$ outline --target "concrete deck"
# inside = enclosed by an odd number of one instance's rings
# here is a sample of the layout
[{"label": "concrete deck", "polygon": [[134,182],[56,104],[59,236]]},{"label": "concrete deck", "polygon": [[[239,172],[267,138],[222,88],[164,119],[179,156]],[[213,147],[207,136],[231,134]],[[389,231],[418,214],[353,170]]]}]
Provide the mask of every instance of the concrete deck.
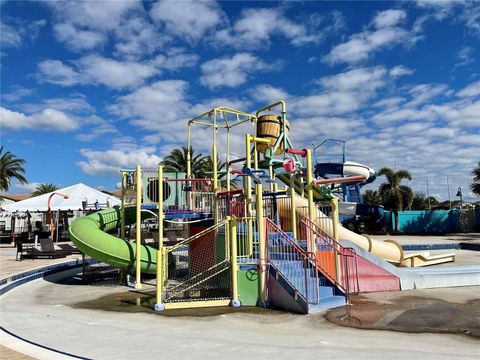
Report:
[{"label": "concrete deck", "polygon": [[[83,285],[72,282],[72,276],[81,270],[77,269],[48,276],[17,288],[0,297],[0,307],[3,327],[10,332],[35,343],[29,344],[4,332],[0,332],[0,344],[14,351],[5,351],[0,346],[1,358],[14,359],[34,358],[39,359],[62,359],[71,357],[45,349],[50,348],[81,357],[100,359],[143,358],[182,359],[194,356],[199,359],[244,359],[248,357],[274,357],[279,359],[308,358],[404,359],[409,358],[450,359],[473,359],[479,356],[479,340],[461,335],[422,333],[414,334],[381,330],[363,330],[340,326],[327,321],[322,314],[307,316],[258,309],[183,311],[177,311],[174,317],[155,314],[148,306],[141,306],[143,294],[124,287],[101,284]],[[432,297],[462,303],[472,299],[478,299],[478,286],[467,291],[457,291],[458,288],[367,294],[370,299],[379,302],[378,306],[382,307],[382,301],[390,302],[397,298],[408,296]],[[63,261],[68,259],[15,261],[15,249],[1,248],[0,253],[2,278],[22,271]],[[478,251],[454,250],[458,254],[456,266],[478,262]]]}]

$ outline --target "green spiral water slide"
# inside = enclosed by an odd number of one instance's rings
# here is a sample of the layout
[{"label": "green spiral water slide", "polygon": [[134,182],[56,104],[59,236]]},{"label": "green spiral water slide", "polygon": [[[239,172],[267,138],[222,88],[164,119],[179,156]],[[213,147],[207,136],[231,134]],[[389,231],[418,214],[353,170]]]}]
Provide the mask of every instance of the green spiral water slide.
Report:
[{"label": "green spiral water slide", "polygon": [[[135,243],[121,239],[108,233],[119,228],[121,223],[121,211],[119,207],[114,207],[97,212],[75,220],[69,227],[69,237],[78,249],[87,255],[99,261],[122,268],[134,267],[136,250]],[[141,272],[155,274],[156,270],[156,249],[142,244],[141,249]],[[125,225],[135,223],[135,208],[127,208],[125,212]],[[142,219],[152,216],[147,213],[142,213]]]}]

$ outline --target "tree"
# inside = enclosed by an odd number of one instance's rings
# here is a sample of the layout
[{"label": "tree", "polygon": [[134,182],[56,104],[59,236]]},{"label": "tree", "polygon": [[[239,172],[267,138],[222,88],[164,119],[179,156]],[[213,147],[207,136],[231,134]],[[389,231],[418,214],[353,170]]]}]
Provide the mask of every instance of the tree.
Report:
[{"label": "tree", "polygon": [[406,170],[400,170],[396,171],[392,169],[384,167],[379,170],[378,175],[381,176],[386,176],[387,182],[381,184],[379,188],[379,192],[383,200],[383,202],[386,208],[391,210],[394,214],[395,222],[395,226],[394,231],[398,231],[398,211],[402,210],[409,207],[413,200],[413,191],[407,186],[401,184],[401,180],[404,179],[411,180],[412,178],[411,174]]},{"label": "tree", "polygon": [[473,176],[474,174],[473,182],[471,185],[471,189],[474,194],[479,197],[480,197],[480,163],[479,161],[477,165],[472,172]]},{"label": "tree", "polygon": [[[225,188],[227,187],[226,172],[227,166],[226,162],[217,159],[217,171],[219,174],[218,178],[219,183],[219,187]],[[203,168],[199,176],[203,178],[208,178],[213,177],[213,160],[211,156],[205,156],[203,164]],[[230,182],[231,186],[236,184],[236,180],[231,180]]]},{"label": "tree", "polygon": [[370,205],[377,206],[382,205],[382,198],[379,193],[375,190],[367,189],[362,195],[363,202]]},{"label": "tree", "polygon": [[47,184],[40,184],[37,186],[32,194],[33,197],[45,194],[56,191],[59,188],[55,185],[50,183],[45,183]]},{"label": "tree", "polygon": [[439,205],[439,201],[434,197],[433,196],[427,197],[424,193],[420,192],[415,192],[412,199],[411,208],[413,210],[424,210],[429,209],[429,205],[434,206]]},{"label": "tree", "polygon": [[14,177],[20,184],[27,184],[28,182],[24,176],[25,170],[22,165],[25,164],[25,160],[17,157],[10,152],[4,152],[4,148],[2,145],[0,148],[0,191],[7,191],[10,189],[11,181]]},{"label": "tree", "polygon": [[[187,156],[188,148],[182,146],[181,148],[177,148],[172,150],[169,155],[166,156],[163,161],[164,167],[165,165],[164,171],[177,172],[182,172],[187,173]],[[195,150],[191,148],[191,172],[194,177],[199,176],[202,171],[204,167],[205,157],[201,153],[195,156]]]}]

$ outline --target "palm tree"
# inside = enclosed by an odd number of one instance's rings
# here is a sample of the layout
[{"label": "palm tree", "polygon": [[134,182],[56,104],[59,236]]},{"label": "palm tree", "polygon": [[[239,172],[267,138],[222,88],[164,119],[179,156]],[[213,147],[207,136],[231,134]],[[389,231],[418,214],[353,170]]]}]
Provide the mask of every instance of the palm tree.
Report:
[{"label": "palm tree", "polygon": [[401,184],[401,180],[404,179],[411,180],[412,178],[411,174],[406,170],[400,170],[396,171],[392,169],[384,167],[379,170],[378,174],[379,176],[386,175],[387,182],[381,184],[379,188],[379,192],[383,200],[383,202],[386,208],[391,210],[394,214],[395,222],[395,226],[394,231],[398,231],[398,211],[402,210],[409,207],[413,200],[413,191],[407,186]]},{"label": "palm tree", "polygon": [[371,205],[376,206],[382,205],[382,198],[379,193],[375,190],[367,189],[362,195],[363,203]]},{"label": "palm tree", "polygon": [[32,194],[33,197],[45,194],[56,191],[59,188],[55,185],[50,183],[45,183],[47,184],[40,184],[37,186]]},{"label": "palm tree", "polygon": [[[163,170],[173,172],[187,172],[187,158],[188,148],[182,146],[181,148],[177,148],[172,150],[169,155],[164,158],[163,163],[165,167]],[[204,166],[205,158],[202,154],[195,155],[195,150],[191,148],[191,172],[194,177],[199,176],[202,171]]]},{"label": "palm tree", "polygon": [[11,183],[11,179],[14,178],[21,184],[27,184],[28,182],[24,176],[25,170],[22,165],[25,164],[25,160],[18,158],[13,154],[8,151],[4,153],[4,148],[2,145],[0,148],[0,191],[9,191]]},{"label": "palm tree", "polygon": [[[217,160],[217,171],[219,174],[217,178],[220,187],[225,188],[227,187],[226,173],[227,167],[225,162],[221,160]],[[203,168],[199,175],[200,177],[205,178],[209,178],[213,177],[213,160],[211,156],[205,156],[203,163]],[[236,180],[230,180],[230,184],[234,186],[236,185]]]},{"label": "palm tree", "polygon": [[477,165],[475,168],[472,172],[473,176],[474,174],[473,182],[471,185],[471,189],[474,194],[479,197],[480,197],[480,163],[479,161]]}]

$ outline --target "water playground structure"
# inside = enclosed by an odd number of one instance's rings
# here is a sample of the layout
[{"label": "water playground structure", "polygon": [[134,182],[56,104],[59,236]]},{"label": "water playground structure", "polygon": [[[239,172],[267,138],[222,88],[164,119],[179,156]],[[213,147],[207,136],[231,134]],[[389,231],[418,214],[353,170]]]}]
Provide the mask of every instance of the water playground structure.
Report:
[{"label": "water playground structure", "polygon": [[[218,107],[188,121],[187,173],[167,173],[160,164],[157,169],[121,169],[122,189],[121,206],[100,211],[76,220],[69,228],[69,236],[79,250],[97,260],[135,273],[135,289],[142,289],[142,273],[156,276],[156,310],[221,306],[255,306],[279,308],[301,313],[309,313],[346,304],[350,294],[366,291],[397,290],[416,287],[414,277],[402,277],[400,267],[416,267],[454,261],[455,254],[432,256],[427,252],[406,253],[394,240],[377,241],[366,235],[359,235],[341,226],[339,219],[340,204],[334,190],[344,184],[355,184],[374,178],[374,171],[356,163],[344,163],[341,175],[331,178],[321,176],[318,163],[315,167],[311,149],[295,149],[289,137],[290,129],[285,101],[279,101],[262,108],[252,114],[224,107]],[[206,178],[195,178],[192,169],[190,147],[196,127],[211,129],[212,138],[212,175]],[[236,159],[231,156],[231,137],[238,125],[253,124],[253,134],[244,134],[244,156]],[[148,220],[153,226],[154,245],[145,244],[142,238],[142,224]],[[225,171],[219,171],[217,164],[219,159],[218,142],[220,137],[226,141]]]}]

